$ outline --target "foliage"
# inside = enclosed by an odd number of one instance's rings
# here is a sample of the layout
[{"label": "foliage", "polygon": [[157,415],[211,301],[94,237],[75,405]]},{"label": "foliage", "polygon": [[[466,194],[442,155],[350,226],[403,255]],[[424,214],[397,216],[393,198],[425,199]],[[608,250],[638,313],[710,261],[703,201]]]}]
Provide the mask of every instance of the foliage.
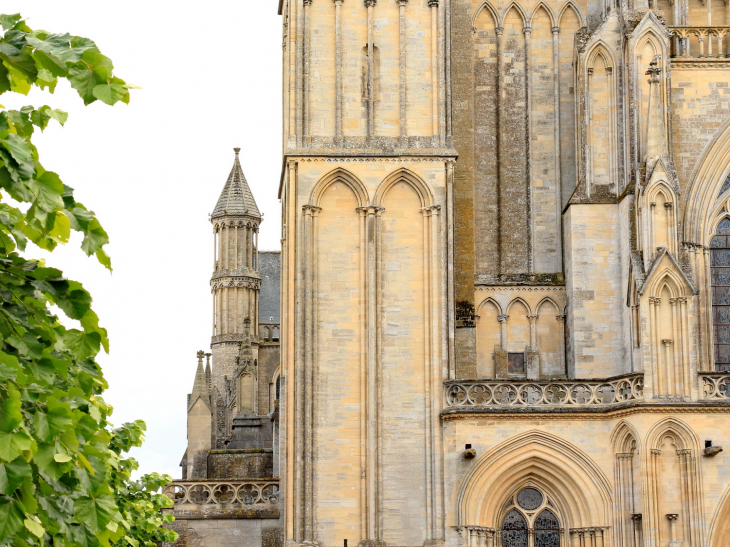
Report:
[{"label": "foliage", "polygon": [[[161,541],[175,541],[176,535],[162,526],[173,518],[159,510],[172,504],[167,497],[156,493],[171,477],[152,474],[132,482],[131,475],[138,463],[124,454],[142,442],[144,423],[139,421],[115,429],[108,423],[112,408],[100,397],[107,384],[94,358],[101,349],[109,350],[108,336],[91,307],[92,298],[80,283],[66,279],[61,271],[21,255],[29,241],[49,251],[69,240],[71,229],[83,234],[82,250],[111,270],[110,260],[103,248],[109,238],[94,214],[75,199],[73,189],[63,183],[59,176],[43,167],[31,138],[36,129],[44,130],[52,119],[64,125],[68,114],[48,107],[27,107],[16,110],[0,109],[0,365],[0,545],[108,546],[113,545],[150,546]],[[0,95],[7,92],[27,94],[33,86],[53,92],[60,78],[66,78],[87,105],[97,100],[110,104],[129,101],[129,85],[113,75],[113,65],[88,38],[31,30],[19,15],[0,15],[0,24],[5,32],[0,40]],[[78,328],[65,328],[53,310],[53,305],[78,324]]]}]

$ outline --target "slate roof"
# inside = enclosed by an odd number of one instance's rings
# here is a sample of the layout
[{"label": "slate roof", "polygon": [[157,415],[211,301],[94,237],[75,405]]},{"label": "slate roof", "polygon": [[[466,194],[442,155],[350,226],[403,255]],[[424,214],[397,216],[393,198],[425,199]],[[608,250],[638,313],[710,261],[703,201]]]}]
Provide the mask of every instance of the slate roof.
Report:
[{"label": "slate roof", "polygon": [[261,278],[261,287],[259,297],[259,323],[280,323],[281,267],[281,251],[259,251],[258,258],[257,269]]},{"label": "slate roof", "polygon": [[225,216],[235,216],[246,215],[261,218],[261,214],[257,206],[252,193],[240,166],[239,157],[240,148],[234,148],[235,156],[233,167],[213,212],[211,218],[217,218]]}]

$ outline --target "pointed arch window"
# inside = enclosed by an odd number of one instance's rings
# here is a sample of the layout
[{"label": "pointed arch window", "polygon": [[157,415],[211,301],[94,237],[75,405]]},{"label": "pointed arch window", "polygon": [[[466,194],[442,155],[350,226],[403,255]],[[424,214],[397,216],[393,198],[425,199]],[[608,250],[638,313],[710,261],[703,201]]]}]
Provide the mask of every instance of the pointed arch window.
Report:
[{"label": "pointed arch window", "polygon": [[521,490],[513,496],[507,506],[507,511],[502,521],[501,532],[502,547],[560,547],[561,541],[562,528],[554,507],[547,497],[539,489],[529,487]]},{"label": "pointed arch window", "polygon": [[714,357],[716,371],[730,371],[730,219],[724,218],[719,224],[716,230],[716,234],[711,241],[711,272],[712,294],[712,310],[714,345]]}]

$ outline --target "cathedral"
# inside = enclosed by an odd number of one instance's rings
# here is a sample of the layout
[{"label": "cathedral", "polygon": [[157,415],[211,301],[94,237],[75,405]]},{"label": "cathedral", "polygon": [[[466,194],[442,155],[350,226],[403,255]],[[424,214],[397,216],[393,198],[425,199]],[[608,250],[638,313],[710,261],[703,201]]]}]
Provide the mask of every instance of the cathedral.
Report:
[{"label": "cathedral", "polygon": [[181,547],[727,547],[730,543],[730,317],[730,0],[279,0],[283,37],[283,155],[279,191],[282,209],[281,252],[259,252],[256,242],[262,218],[236,152],[233,168],[213,212],[212,335],[210,352],[199,351],[192,392],[187,400],[188,442],[180,478],[167,487]]}]

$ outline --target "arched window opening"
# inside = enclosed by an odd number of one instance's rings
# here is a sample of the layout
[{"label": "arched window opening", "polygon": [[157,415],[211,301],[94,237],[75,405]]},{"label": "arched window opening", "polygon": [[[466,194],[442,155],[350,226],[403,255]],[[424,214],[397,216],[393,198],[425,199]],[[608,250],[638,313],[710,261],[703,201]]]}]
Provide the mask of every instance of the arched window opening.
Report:
[{"label": "arched window opening", "polygon": [[717,371],[730,371],[730,219],[724,218],[717,227],[716,233],[711,242],[711,272],[712,294],[712,310],[714,345],[714,353],[715,367]]},{"label": "arched window opening", "polygon": [[501,530],[502,547],[561,547],[560,539],[562,532],[559,520],[554,510],[554,506],[540,490],[532,487],[528,487],[519,491],[508,504],[508,511],[503,520]]},{"label": "arched window opening", "polygon": [[504,518],[502,529],[502,543],[503,547],[528,547],[528,533],[527,522],[524,516],[516,509],[512,509]]},{"label": "arched window opening", "polygon": [[550,509],[545,509],[536,517],[534,525],[534,547],[560,547],[560,528],[558,520],[554,513]]}]

